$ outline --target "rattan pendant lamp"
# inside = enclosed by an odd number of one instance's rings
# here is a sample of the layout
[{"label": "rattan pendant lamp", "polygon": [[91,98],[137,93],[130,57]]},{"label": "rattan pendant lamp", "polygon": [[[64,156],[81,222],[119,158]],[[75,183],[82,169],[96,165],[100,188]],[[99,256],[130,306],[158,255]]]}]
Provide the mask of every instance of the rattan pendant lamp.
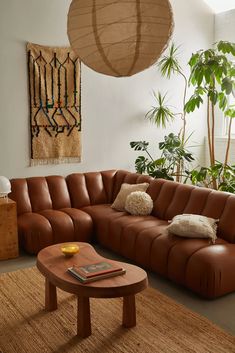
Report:
[{"label": "rattan pendant lamp", "polygon": [[167,45],[172,34],[173,28],[173,17],[171,5],[168,0],[72,0],[69,10],[68,17],[68,35],[71,46],[83,63],[94,70],[104,74],[119,77],[133,75],[149,67],[155,63]]}]

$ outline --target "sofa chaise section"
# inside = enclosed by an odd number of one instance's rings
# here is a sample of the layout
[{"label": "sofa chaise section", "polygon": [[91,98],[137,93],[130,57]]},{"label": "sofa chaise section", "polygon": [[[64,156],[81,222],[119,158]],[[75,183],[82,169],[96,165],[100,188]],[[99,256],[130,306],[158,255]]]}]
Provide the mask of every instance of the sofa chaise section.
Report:
[{"label": "sofa chaise section", "polygon": [[[117,212],[106,205],[87,206],[82,209],[91,215],[96,231],[98,242],[105,247],[131,260],[147,269],[155,272],[189,288],[207,298],[214,298],[235,290],[235,272],[230,270],[235,267],[235,217],[235,195],[187,185],[180,184],[175,182],[158,179],[150,181],[150,185],[147,191],[154,201],[153,213],[149,216],[133,216],[123,212]],[[217,237],[218,237],[214,246],[209,239],[202,239],[182,238],[166,232],[167,223],[176,215],[184,213],[204,215],[215,219],[219,219]]]}]

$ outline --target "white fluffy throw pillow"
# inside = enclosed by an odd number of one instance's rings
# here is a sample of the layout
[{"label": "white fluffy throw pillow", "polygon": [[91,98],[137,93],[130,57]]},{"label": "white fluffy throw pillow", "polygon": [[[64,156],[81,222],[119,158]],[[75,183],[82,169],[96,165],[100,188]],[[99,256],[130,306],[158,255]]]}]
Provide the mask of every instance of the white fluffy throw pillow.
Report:
[{"label": "white fluffy throw pillow", "polygon": [[125,205],[125,210],[131,214],[134,215],[148,215],[152,212],[153,206],[153,202],[150,196],[145,192],[140,191],[137,191],[130,193],[127,197]]},{"label": "white fluffy throw pillow", "polygon": [[192,214],[184,214],[173,217],[172,221],[167,228],[168,231],[179,236],[193,238],[211,238],[213,243],[215,243],[216,235],[217,224],[216,224],[219,220],[200,215]]}]

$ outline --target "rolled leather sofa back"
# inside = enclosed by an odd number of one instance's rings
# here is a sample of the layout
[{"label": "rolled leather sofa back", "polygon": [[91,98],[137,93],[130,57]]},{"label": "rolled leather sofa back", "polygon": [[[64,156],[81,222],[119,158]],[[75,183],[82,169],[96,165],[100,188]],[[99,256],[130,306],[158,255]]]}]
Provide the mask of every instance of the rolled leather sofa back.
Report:
[{"label": "rolled leather sofa back", "polygon": [[38,212],[42,210],[49,209],[59,209],[67,207],[71,207],[70,198],[68,190],[66,183],[65,178],[61,176],[49,176],[47,177],[36,177],[12,179],[11,182],[12,193],[8,196],[17,202],[17,214],[19,215],[28,212]]},{"label": "rolled leather sofa back", "polygon": [[157,179],[152,181],[148,190],[147,191],[154,201],[154,206],[152,214],[157,217],[166,220],[171,220],[176,215],[185,213],[188,214],[199,214],[219,220],[218,227],[218,236],[231,243],[235,243],[235,195],[229,193],[217,191],[211,189],[195,187],[191,185],[187,185],[161,179]]},{"label": "rolled leather sofa back", "polygon": [[11,181],[12,193],[8,196],[17,202],[17,211],[18,215],[28,212],[39,212],[46,209],[53,209],[57,210],[63,208],[70,207],[79,208],[91,205],[112,203],[120,190],[122,183],[128,183],[132,184],[137,183],[149,182],[154,179],[150,177],[122,170],[109,170],[108,171],[81,173],[74,173],[69,175],[65,178],[61,176],[33,177],[12,179]]},{"label": "rolled leather sofa back", "polygon": [[118,170],[115,175],[113,180],[114,184],[113,191],[112,195],[111,202],[113,202],[117,195],[123,183],[131,184],[144,183],[149,183],[153,180],[155,180],[153,178],[147,175],[142,175],[137,173],[133,173],[122,170]]},{"label": "rolled leather sofa back", "polygon": [[68,188],[70,195],[71,203],[72,207],[76,208],[80,208],[86,206],[100,204],[110,203],[112,197],[113,183],[116,172],[114,169],[110,171],[98,172],[78,173],[74,173],[67,176],[66,180]]},{"label": "rolled leather sofa back", "polygon": [[113,195],[113,184],[116,171],[106,171],[102,172],[80,173],[71,174],[65,178],[61,176],[35,177],[11,179],[12,192],[8,196],[17,202],[17,211],[18,215],[28,212],[39,212],[43,210],[53,209],[57,210],[70,207],[79,208],[86,206],[111,202]]},{"label": "rolled leather sofa back", "polygon": [[122,170],[110,170],[108,171],[95,172],[81,173],[76,173],[68,175],[66,179],[70,195],[72,207],[79,208],[90,205],[112,203],[116,197],[121,187],[122,183],[126,183],[133,184],[138,183],[149,182],[154,179],[150,177]]},{"label": "rolled leather sofa back", "polygon": [[199,214],[214,218],[219,219],[218,228],[218,236],[231,243],[235,243],[235,195],[204,188],[199,188],[194,186],[182,184],[162,179],[154,179],[146,175],[142,175],[122,170],[111,170],[107,171],[82,173],[74,173],[69,175],[65,178],[61,176],[35,177],[23,179],[11,179],[12,191],[9,197],[17,202],[17,209],[18,215],[28,212],[37,212],[47,209],[59,209],[68,207],[81,208],[90,205],[112,203],[120,190],[122,183],[127,183],[132,184],[136,183],[149,182],[150,186],[147,190],[154,202],[153,215],[164,220],[171,220],[175,215],[185,213]]}]

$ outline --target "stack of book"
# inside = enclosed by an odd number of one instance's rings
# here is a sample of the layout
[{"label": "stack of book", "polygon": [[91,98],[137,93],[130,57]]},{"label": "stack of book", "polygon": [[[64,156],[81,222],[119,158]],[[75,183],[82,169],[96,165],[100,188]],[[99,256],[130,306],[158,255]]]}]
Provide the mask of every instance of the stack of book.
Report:
[{"label": "stack of book", "polygon": [[75,265],[71,267],[68,268],[68,272],[73,276],[83,283],[88,283],[99,280],[119,275],[125,274],[126,270],[121,267],[120,267],[116,264],[110,262],[104,261],[103,262],[99,262],[82,266]]}]

